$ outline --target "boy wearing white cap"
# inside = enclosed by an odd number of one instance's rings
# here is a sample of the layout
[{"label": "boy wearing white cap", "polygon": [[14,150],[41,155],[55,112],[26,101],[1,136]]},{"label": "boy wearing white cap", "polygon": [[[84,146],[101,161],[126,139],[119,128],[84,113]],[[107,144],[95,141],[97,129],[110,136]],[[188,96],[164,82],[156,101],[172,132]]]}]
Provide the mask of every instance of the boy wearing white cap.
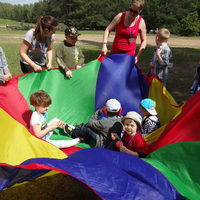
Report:
[{"label": "boy wearing white cap", "polygon": [[88,122],[88,124],[70,131],[69,132],[68,127],[65,127],[65,131],[70,134],[73,138],[79,137],[84,139],[86,143],[90,143],[91,140],[96,142],[96,147],[104,147],[108,139],[109,130],[115,123],[116,122],[121,122],[121,116],[122,110],[120,102],[116,99],[108,99],[102,109],[96,111],[91,117]]},{"label": "boy wearing white cap", "polygon": [[122,138],[122,142],[119,147],[120,152],[122,152],[130,154],[137,157],[147,157],[145,156],[149,153],[148,148],[148,147],[141,134],[139,131],[141,130],[141,126],[142,118],[137,112],[131,111],[130,111],[122,118],[122,122],[124,126],[125,131]]},{"label": "boy wearing white cap", "polygon": [[147,99],[143,99],[140,103],[140,106],[139,106],[141,114],[144,116],[142,123],[142,133],[143,137],[146,136],[160,127],[160,123],[158,117],[157,118],[157,113],[155,108],[156,104],[152,99],[146,98]]}]

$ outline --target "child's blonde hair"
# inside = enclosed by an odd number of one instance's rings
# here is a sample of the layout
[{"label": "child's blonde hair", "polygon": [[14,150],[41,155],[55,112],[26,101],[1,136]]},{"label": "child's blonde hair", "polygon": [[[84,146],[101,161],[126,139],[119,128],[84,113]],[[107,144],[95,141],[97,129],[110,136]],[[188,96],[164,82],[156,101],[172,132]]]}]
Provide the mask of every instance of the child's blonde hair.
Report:
[{"label": "child's blonde hair", "polygon": [[30,99],[30,104],[34,106],[34,107],[37,106],[47,107],[51,104],[52,100],[51,102],[51,98],[48,94],[48,93],[42,90],[39,90],[31,94]]},{"label": "child's blonde hair", "polygon": [[169,30],[165,28],[162,28],[157,31],[157,36],[161,42],[167,42],[170,36],[170,31]]},{"label": "child's blonde hair", "polygon": [[145,0],[132,0],[131,3],[132,6],[133,4],[140,8],[140,10],[143,10],[145,4]]}]

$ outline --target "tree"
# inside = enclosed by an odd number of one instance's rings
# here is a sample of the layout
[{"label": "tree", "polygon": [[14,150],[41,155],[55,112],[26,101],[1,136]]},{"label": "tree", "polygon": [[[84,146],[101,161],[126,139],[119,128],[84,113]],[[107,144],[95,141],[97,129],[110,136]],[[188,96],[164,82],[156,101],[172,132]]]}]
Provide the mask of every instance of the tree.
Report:
[{"label": "tree", "polygon": [[[0,3],[0,18],[9,19],[14,19],[19,21],[24,22],[36,23],[38,17],[46,15],[51,15],[58,19],[58,21],[67,25],[71,25],[75,26],[80,29],[104,29],[111,21],[116,14],[123,11],[128,10],[130,0],[61,0],[40,0],[39,2],[29,5],[13,5],[6,3]],[[146,0],[145,7],[142,13],[143,18],[145,19],[148,30],[153,29],[164,27],[168,28],[171,32],[175,34],[188,35],[195,35],[199,34],[200,3],[199,0],[172,0],[168,1],[158,0]]]},{"label": "tree", "polygon": [[180,29],[179,31],[180,35],[185,36],[198,36],[200,32],[200,25],[198,15],[199,14],[195,11],[196,12],[190,13],[180,21]]}]

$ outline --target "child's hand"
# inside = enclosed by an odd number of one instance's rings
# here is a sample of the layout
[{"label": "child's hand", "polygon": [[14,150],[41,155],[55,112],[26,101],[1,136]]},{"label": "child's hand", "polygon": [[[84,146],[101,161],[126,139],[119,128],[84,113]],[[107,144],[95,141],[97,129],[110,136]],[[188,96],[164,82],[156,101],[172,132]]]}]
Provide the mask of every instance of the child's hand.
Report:
[{"label": "child's hand", "polygon": [[72,71],[70,70],[69,69],[66,73],[66,77],[68,78],[72,78]]},{"label": "child's hand", "polygon": [[158,48],[156,51],[156,56],[159,56],[160,57],[162,49]]},{"label": "child's hand", "polygon": [[40,71],[42,71],[42,67],[36,64],[34,67],[33,67],[35,72]]},{"label": "child's hand", "polygon": [[107,50],[107,45],[105,44],[104,43],[101,51],[101,56],[106,56],[108,49]]},{"label": "child's hand", "polygon": [[57,122],[58,127],[63,128],[66,124],[64,122],[60,121]]},{"label": "child's hand", "polygon": [[119,149],[121,153],[122,152],[127,152],[127,148],[123,145],[120,145]]},{"label": "child's hand", "polygon": [[59,120],[58,122],[54,121],[55,122],[52,122],[49,126],[51,130],[52,131],[57,128],[59,127]]},{"label": "child's hand", "polygon": [[48,62],[47,67],[49,70],[53,68],[51,63],[49,63]]},{"label": "child's hand", "polygon": [[120,139],[118,135],[115,133],[111,133],[111,139],[114,140],[119,140]]},{"label": "child's hand", "polygon": [[11,78],[12,80],[12,76],[9,72],[8,74],[4,75],[3,79],[6,81],[10,80]]},{"label": "child's hand", "polygon": [[53,122],[49,125],[53,127],[51,128],[55,128],[53,129],[60,127],[60,128],[64,127],[65,123],[61,121],[57,121]]},{"label": "child's hand", "polygon": [[78,65],[77,64],[76,69],[79,69],[83,66],[79,65]]},{"label": "child's hand", "polygon": [[150,67],[154,67],[153,62],[150,62]]},{"label": "child's hand", "polygon": [[136,57],[135,55],[135,64],[137,64],[139,60],[137,55]]}]

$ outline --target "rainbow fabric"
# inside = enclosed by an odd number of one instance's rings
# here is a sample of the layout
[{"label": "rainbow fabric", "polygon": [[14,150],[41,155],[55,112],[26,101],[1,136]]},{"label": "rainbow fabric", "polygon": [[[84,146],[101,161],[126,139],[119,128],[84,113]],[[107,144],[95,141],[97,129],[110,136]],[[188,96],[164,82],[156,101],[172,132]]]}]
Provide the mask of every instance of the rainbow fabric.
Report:
[{"label": "rainbow fabric", "polygon": [[[188,100],[183,107],[179,107],[158,79],[152,78],[146,79],[141,72],[134,64],[134,57],[130,55],[112,55],[105,58],[94,60],[81,69],[73,71],[73,78],[69,80],[59,69],[49,71],[45,70],[39,73],[32,73],[13,78],[9,83],[0,87],[0,114],[1,118],[0,135],[0,190],[22,182],[39,177],[52,170],[64,173],[75,178],[90,189],[98,196],[103,199],[186,199],[199,199],[200,181],[198,170],[198,150],[200,146],[200,134],[198,134],[198,125],[200,104],[198,100],[200,94],[198,93]],[[29,128],[29,120],[33,109],[29,103],[29,97],[31,93],[41,89],[47,91],[51,97],[53,102],[48,112],[49,118],[57,117],[70,124],[86,123],[95,110],[102,107],[107,98],[116,98],[121,102],[124,114],[128,111],[133,110],[139,112],[138,106],[141,99],[148,97],[156,100],[158,116],[163,126],[145,138],[150,147],[151,153],[146,159],[140,159],[130,155],[105,149],[91,148],[85,144],[80,144],[62,151],[50,144],[32,135]],[[70,139],[63,134],[60,129],[53,134],[53,139]]]}]

